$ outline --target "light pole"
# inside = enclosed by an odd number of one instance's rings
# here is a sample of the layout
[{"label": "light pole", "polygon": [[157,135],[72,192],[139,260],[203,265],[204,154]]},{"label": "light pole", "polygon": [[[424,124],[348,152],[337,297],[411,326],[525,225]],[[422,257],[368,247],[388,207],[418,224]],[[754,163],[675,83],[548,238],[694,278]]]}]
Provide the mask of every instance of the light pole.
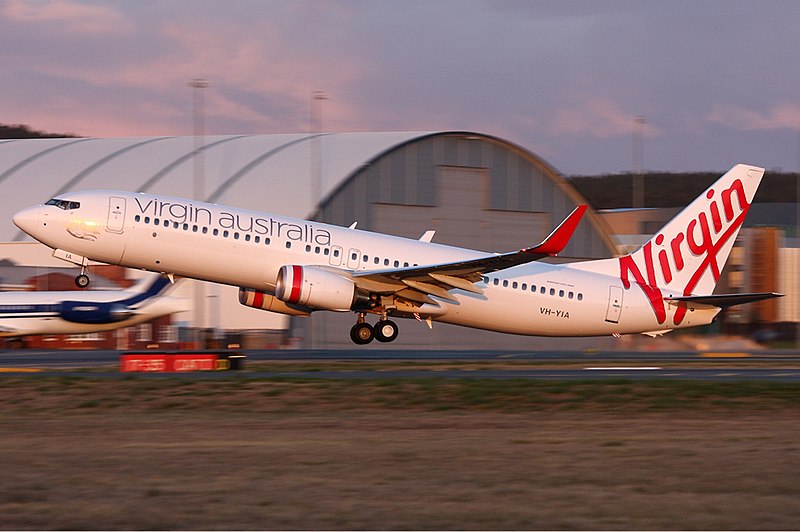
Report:
[{"label": "light pole", "polygon": [[[795,243],[798,246],[794,253],[795,263],[795,268],[800,270],[800,132],[798,132],[797,139],[797,163],[795,208],[796,214]],[[794,294],[794,317],[798,320],[796,323],[795,340],[796,346],[800,348],[800,294]]]},{"label": "light pole", "polygon": [[312,209],[314,209],[321,196],[321,179],[322,169],[321,136],[323,129],[322,102],[329,99],[324,91],[313,91],[311,102],[311,134],[315,136],[312,141],[312,150],[311,189],[311,201]]},{"label": "light pole", "polygon": [[[204,111],[204,90],[211,85],[206,79],[196,78],[189,82],[193,95],[192,113],[193,121],[193,138],[194,142],[193,159],[193,198],[198,201],[204,201],[204,163],[203,150],[205,130]],[[205,319],[205,308],[204,285],[202,281],[195,281],[194,297],[195,329],[194,337],[198,348],[203,348],[203,335],[202,331]]]},{"label": "light pole", "polygon": [[633,131],[633,173],[632,196],[632,207],[635,209],[644,207],[644,180],[643,176],[644,158],[644,146],[643,135],[644,129],[647,119],[643,116],[637,116],[634,118]]},{"label": "light pole", "polygon": [[[311,213],[315,212],[322,195],[322,154],[321,139],[323,128],[323,119],[322,115],[323,103],[328,98],[324,91],[317,90],[312,92],[311,99],[310,119],[311,149],[311,175],[310,185]],[[321,312],[317,316],[310,318],[306,328],[307,334],[307,344],[311,349],[316,348],[316,339],[315,328],[316,324],[324,319]]]}]

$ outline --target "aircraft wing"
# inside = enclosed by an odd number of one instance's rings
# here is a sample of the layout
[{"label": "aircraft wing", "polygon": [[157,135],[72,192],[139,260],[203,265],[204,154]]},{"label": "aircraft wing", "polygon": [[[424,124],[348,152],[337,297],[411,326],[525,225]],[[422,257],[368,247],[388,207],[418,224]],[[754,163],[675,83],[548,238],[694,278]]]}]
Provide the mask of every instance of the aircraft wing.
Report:
[{"label": "aircraft wing", "polygon": [[352,277],[358,286],[375,293],[392,293],[418,303],[434,303],[427,295],[432,295],[451,301],[455,298],[447,291],[456,288],[478,294],[483,291],[473,284],[481,279],[483,274],[498,271],[556,255],[562,251],[570,239],[587,208],[587,205],[579,205],[553,232],[538,245],[517,251],[468,260],[455,262],[396,269],[354,273]]}]

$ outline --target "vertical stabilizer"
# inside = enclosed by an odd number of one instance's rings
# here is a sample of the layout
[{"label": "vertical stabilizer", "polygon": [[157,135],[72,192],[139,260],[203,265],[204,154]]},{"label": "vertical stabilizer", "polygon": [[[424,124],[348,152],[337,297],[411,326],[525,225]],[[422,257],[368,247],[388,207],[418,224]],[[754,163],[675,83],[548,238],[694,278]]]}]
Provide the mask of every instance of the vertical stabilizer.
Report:
[{"label": "vertical stabilizer", "polygon": [[666,323],[668,310],[674,310],[673,323],[679,325],[686,314],[686,304],[668,305],[663,298],[712,294],[752,202],[764,172],[763,168],[741,164],[734,167],[706,190],[635,252],[615,259],[590,262],[577,267],[619,276],[624,289],[641,289],[649,299],[659,324]]},{"label": "vertical stabilizer", "polygon": [[[620,278],[627,289],[633,283],[638,284],[650,298],[660,323],[666,318],[662,291],[676,296],[703,295],[711,294],[716,285],[763,176],[764,169],[740,164],[733,168],[712,185],[638,250],[631,254],[619,258]],[[675,313],[674,320],[677,326],[685,313],[685,305]]]}]

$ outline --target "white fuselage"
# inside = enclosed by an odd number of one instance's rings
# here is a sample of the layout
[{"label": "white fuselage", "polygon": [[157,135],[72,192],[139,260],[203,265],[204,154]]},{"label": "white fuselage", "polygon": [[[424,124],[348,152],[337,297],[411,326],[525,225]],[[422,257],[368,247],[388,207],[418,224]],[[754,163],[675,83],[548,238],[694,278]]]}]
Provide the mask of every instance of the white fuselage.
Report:
[{"label": "white fuselage", "polygon": [[[41,205],[19,212],[14,220],[21,228],[49,247],[84,257],[92,260],[259,290],[273,294],[279,269],[286,265],[319,265],[348,272],[383,271],[419,265],[432,265],[486,257],[488,253],[206,203],[147,194],[112,191],[93,191],[64,195],[74,206]],[[719,309],[700,306],[690,311],[679,325],[658,322],[646,294],[635,284],[624,290],[615,259],[558,265],[534,262],[483,275],[483,279],[475,284],[482,294],[456,288],[449,291],[455,302],[432,296],[437,308],[422,315],[439,321],[476,328],[525,335],[558,336],[588,336],[661,331],[710,323]]]}]

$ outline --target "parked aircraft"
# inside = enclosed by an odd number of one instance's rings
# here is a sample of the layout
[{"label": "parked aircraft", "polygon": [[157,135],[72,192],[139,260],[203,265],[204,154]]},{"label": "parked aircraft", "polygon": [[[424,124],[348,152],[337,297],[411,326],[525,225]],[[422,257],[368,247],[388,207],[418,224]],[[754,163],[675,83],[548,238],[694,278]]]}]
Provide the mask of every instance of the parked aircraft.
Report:
[{"label": "parked aircraft", "polygon": [[[307,315],[314,311],[355,311],[357,319],[349,334],[356,344],[396,339],[399,327],[389,317],[415,318],[522,335],[563,336],[589,336],[640,333],[659,335],[674,329],[708,324],[727,306],[778,296],[772,293],[711,295],[760,183],[764,169],[737,164],[633,254],[615,258],[560,264],[536,262],[562,252],[586,208],[580,205],[540,244],[514,252],[495,254],[432,243],[430,231],[416,240],[183,199],[123,191],[90,191],[64,194],[14,215],[14,224],[55,251],[53,255],[83,266],[76,282],[86,284],[85,265],[92,260],[238,286],[242,305],[292,315]],[[365,321],[368,313],[379,317],[375,327]]]},{"label": "parked aircraft", "polygon": [[22,291],[0,292],[0,337],[17,337],[29,335],[56,334],[82,334],[112,330],[138,324],[165,315],[188,310],[188,300],[166,295],[171,286],[170,280],[156,274],[125,290],[71,291]]}]

